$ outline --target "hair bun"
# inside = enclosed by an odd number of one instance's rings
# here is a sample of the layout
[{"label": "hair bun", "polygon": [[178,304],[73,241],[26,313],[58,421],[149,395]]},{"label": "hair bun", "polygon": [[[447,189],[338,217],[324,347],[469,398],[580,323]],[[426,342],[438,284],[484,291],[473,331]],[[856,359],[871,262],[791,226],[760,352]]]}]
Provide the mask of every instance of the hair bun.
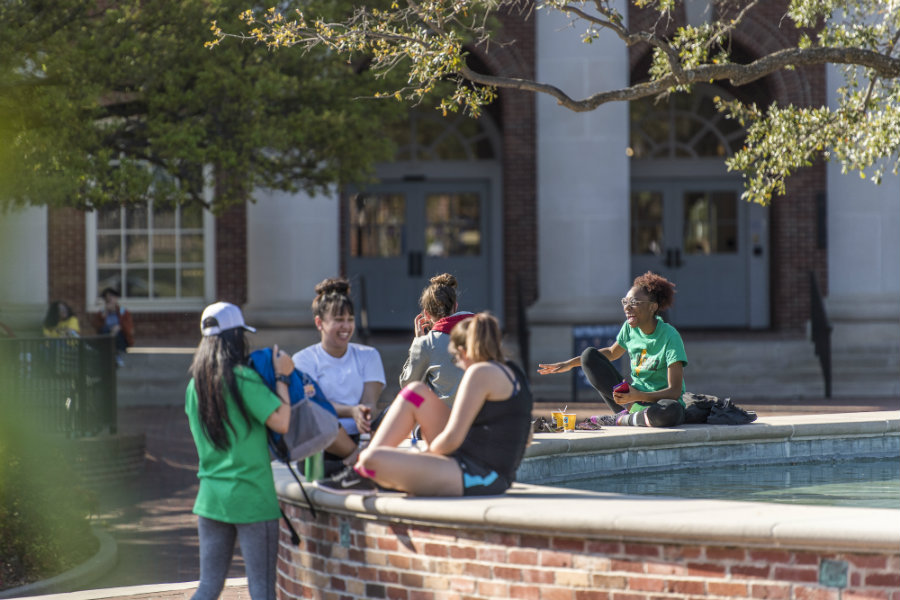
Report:
[{"label": "hair bun", "polygon": [[456,278],[452,274],[446,273],[434,276],[430,280],[430,284],[436,286],[446,286],[456,288],[458,284]]},{"label": "hair bun", "polygon": [[331,294],[337,294],[349,296],[350,288],[350,284],[348,280],[344,278],[328,278],[316,285],[315,290],[316,294],[320,296]]}]

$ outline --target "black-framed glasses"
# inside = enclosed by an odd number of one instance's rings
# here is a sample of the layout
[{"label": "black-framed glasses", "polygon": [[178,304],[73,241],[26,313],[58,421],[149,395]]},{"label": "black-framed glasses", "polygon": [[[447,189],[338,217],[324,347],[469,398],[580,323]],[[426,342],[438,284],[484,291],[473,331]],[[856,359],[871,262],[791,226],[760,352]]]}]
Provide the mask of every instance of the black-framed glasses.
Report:
[{"label": "black-framed glasses", "polygon": [[623,308],[629,307],[634,308],[643,303],[652,302],[649,300],[639,300],[632,298],[622,298],[620,301]]}]

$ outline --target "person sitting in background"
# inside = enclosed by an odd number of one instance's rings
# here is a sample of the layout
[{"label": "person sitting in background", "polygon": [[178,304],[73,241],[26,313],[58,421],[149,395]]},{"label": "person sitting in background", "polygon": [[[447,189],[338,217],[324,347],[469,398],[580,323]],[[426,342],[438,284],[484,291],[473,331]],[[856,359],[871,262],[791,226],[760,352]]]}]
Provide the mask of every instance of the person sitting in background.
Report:
[{"label": "person sitting in background", "polygon": [[104,304],[104,309],[91,315],[91,322],[98,334],[114,336],[117,354],[116,359],[118,365],[123,367],[124,363],[122,356],[128,348],[134,345],[134,327],[131,313],[119,305],[120,294],[114,288],[106,287],[101,294]]},{"label": "person sitting in background", "polygon": [[[601,416],[599,420],[603,425],[658,427],[671,427],[681,425],[685,419],[685,403],[682,397],[685,391],[684,370],[688,362],[682,338],[675,328],[663,320],[659,313],[669,308],[674,302],[675,284],[660,275],[648,272],[634,279],[633,284],[621,302],[626,318],[613,344],[605,348],[587,348],[581,355],[559,363],[539,364],[538,373],[543,374],[563,373],[580,366],[591,384],[614,414]],[[612,363],[627,352],[631,366],[631,384],[624,383],[622,376]]]},{"label": "person sitting in background", "polygon": [[[451,332],[449,352],[464,372],[455,400],[450,408],[424,382],[414,382],[400,391],[368,446],[362,450],[356,465],[328,479],[317,481],[315,485],[325,490],[340,494],[372,494],[380,486],[418,496],[473,496],[502,494],[512,485],[518,467],[530,438],[533,401],[524,373],[513,363],[504,359],[501,347],[502,337],[497,319],[487,313],[480,313],[458,323]],[[398,448],[418,424],[426,448],[421,452]]]},{"label": "person sitting in background", "polygon": [[450,342],[450,332],[459,321],[472,316],[470,312],[458,311],[457,294],[458,283],[453,275],[445,273],[431,278],[429,285],[423,291],[420,298],[421,312],[415,317],[414,324],[415,336],[409,349],[408,356],[399,378],[401,388],[415,381],[425,382],[447,405],[452,404],[463,372],[454,362],[447,350]]},{"label": "person sitting in background", "polygon": [[44,337],[80,337],[80,327],[79,322],[68,304],[63,301],[53,301],[50,304],[44,320],[42,329]]}]

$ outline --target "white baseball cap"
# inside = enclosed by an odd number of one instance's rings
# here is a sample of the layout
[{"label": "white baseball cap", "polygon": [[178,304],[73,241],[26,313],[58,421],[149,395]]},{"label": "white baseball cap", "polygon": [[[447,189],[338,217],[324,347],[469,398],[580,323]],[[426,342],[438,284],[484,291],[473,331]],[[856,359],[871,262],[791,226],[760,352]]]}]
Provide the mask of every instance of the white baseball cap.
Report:
[{"label": "white baseball cap", "polygon": [[[242,328],[251,332],[256,332],[256,329],[245,324],[241,310],[236,306],[230,303],[224,302],[218,302],[206,307],[201,316],[201,331],[203,336],[208,336],[217,335],[224,331],[237,328]],[[219,324],[207,327],[203,327],[203,323],[210,317],[215,318]]]}]

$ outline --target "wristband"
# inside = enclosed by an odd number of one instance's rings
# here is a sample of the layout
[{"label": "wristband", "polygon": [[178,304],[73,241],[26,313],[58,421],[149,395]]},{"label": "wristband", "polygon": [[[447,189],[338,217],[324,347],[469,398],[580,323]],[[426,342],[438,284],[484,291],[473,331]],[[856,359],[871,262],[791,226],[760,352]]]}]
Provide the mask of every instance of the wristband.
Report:
[{"label": "wristband", "polygon": [[290,375],[286,375],[278,374],[280,375],[276,375],[276,380],[285,383],[286,385],[290,385]]}]

